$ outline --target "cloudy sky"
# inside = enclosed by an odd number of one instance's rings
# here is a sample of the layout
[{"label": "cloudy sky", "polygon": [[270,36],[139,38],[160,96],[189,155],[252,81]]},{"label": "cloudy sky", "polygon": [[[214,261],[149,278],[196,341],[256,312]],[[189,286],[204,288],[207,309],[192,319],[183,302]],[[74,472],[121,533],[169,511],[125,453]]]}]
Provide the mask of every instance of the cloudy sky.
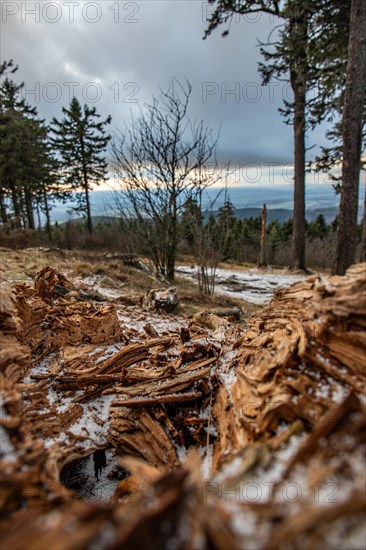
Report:
[{"label": "cloudy sky", "polygon": [[[131,110],[151,100],[153,94],[158,94],[159,86],[166,87],[173,76],[179,79],[187,77],[193,87],[190,107],[192,115],[203,119],[214,129],[222,127],[218,151],[220,159],[243,163],[264,163],[284,164],[291,163],[293,151],[292,128],[285,125],[278,111],[284,97],[290,97],[288,84],[274,83],[268,87],[261,87],[257,67],[260,56],[257,39],[266,40],[277,21],[270,20],[268,15],[254,14],[233,22],[229,36],[222,39],[221,28],[204,41],[205,19],[211,8],[207,2],[199,0],[85,1],[27,1],[1,0],[1,60],[12,58],[20,66],[16,78],[25,82],[25,95],[29,102],[37,105],[40,115],[48,120],[53,116],[60,117],[62,106],[67,106],[72,95],[95,106],[103,116],[112,114],[114,128],[122,127],[129,119]],[[309,134],[308,145],[323,143],[323,128]]]}]

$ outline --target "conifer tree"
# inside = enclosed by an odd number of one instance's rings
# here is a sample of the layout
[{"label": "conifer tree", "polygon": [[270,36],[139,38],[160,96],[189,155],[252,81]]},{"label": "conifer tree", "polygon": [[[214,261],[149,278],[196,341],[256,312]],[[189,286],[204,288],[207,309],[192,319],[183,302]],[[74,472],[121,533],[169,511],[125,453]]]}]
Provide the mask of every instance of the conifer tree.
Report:
[{"label": "conifer tree", "polygon": [[34,206],[43,184],[47,178],[51,159],[50,152],[46,145],[47,129],[39,118],[35,107],[31,107],[21,96],[22,84],[17,84],[8,77],[18,70],[11,61],[0,64],[0,74],[4,79],[0,87],[0,183],[0,203],[1,221],[5,224],[9,219],[8,209],[11,203],[14,216],[12,222],[17,227],[22,225],[35,229],[34,214]]},{"label": "conifer tree", "polygon": [[[283,25],[274,43],[262,44],[261,51],[266,62],[259,65],[264,85],[274,78],[288,78],[293,91],[293,102],[285,102],[285,108],[282,112],[294,127],[294,208],[292,266],[298,268],[305,268],[305,176],[306,130],[309,124],[313,126],[326,119],[333,122],[337,113],[341,113],[343,108],[343,98],[346,81],[346,68],[348,53],[348,22],[350,18],[351,0],[208,0],[215,8],[209,19],[206,36],[222,23],[230,22],[234,14],[244,14],[256,12],[267,13],[282,19]],[[329,168],[334,160],[342,157],[342,147],[337,147],[326,150],[319,164],[322,168]],[[342,133],[336,125],[328,136],[336,139]],[[223,35],[228,35],[228,30],[224,30]],[[359,3],[365,5],[364,0],[359,0]],[[309,89],[312,93],[309,99]]]},{"label": "conifer tree", "polygon": [[85,104],[83,108],[75,96],[71,101],[69,108],[63,108],[64,119],[60,120],[53,118],[51,128],[52,134],[51,143],[57,149],[60,159],[60,169],[63,182],[76,192],[77,206],[73,209],[83,213],[87,220],[87,226],[89,233],[93,231],[90,201],[90,193],[94,185],[98,185],[106,180],[107,170],[107,164],[105,153],[110,137],[106,132],[105,128],[111,121],[110,115],[103,121],[98,121],[100,116],[96,111],[96,107],[90,108]]},{"label": "conifer tree", "polygon": [[[260,71],[265,85],[273,78],[280,78],[287,74],[293,93],[293,102],[285,102],[284,112],[288,121],[294,125],[294,215],[293,236],[292,267],[301,269],[305,269],[305,174],[306,170],[305,157],[306,107],[307,77],[307,46],[308,24],[311,0],[305,2],[301,0],[290,0],[286,2],[278,0],[208,0],[216,7],[209,19],[205,37],[221,24],[230,21],[235,13],[243,15],[258,12],[267,13],[278,18],[283,21],[283,27],[280,32],[273,53],[262,47],[261,51],[268,64],[260,64]],[[229,33],[225,30],[223,36]]]}]

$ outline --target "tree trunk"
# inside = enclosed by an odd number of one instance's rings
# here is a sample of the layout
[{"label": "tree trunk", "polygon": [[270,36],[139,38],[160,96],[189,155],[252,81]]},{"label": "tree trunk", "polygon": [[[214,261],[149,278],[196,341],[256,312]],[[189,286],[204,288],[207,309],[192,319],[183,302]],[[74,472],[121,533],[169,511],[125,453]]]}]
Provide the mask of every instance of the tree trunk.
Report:
[{"label": "tree trunk", "polygon": [[47,194],[45,187],[43,190],[44,208],[45,208],[46,222],[46,228],[48,236],[51,241],[52,238],[51,224],[50,215],[50,211],[48,203]]},{"label": "tree trunk", "polygon": [[31,229],[35,229],[35,225],[33,207],[32,195],[31,192],[27,186],[26,186],[24,190],[25,196],[25,201],[26,211],[28,223],[28,227]]},{"label": "tree trunk", "polygon": [[305,162],[305,141],[306,119],[306,73],[307,59],[305,47],[307,36],[307,29],[306,14],[302,13],[292,23],[292,32],[294,40],[298,40],[299,50],[297,61],[293,65],[290,72],[291,84],[294,95],[294,199],[293,222],[292,249],[291,267],[294,269],[305,269],[305,173],[306,169]]},{"label": "tree trunk", "polygon": [[40,211],[39,201],[37,199],[36,208],[37,216],[38,226],[38,230],[41,230],[42,228],[42,224],[41,220]]},{"label": "tree trunk", "polygon": [[258,267],[262,267],[267,265],[266,261],[265,244],[266,231],[267,211],[266,206],[264,203],[262,211],[261,226],[261,232],[260,249],[260,253],[258,261]]},{"label": "tree trunk", "polygon": [[176,248],[177,244],[177,198],[175,190],[175,183],[173,178],[172,189],[170,198],[171,204],[171,211],[168,215],[170,219],[169,218],[168,225],[168,240],[166,254],[166,276],[169,282],[173,282],[175,277]]},{"label": "tree trunk", "polygon": [[334,269],[335,274],[343,275],[347,269],[355,260],[355,254],[357,242],[357,226],[360,161],[362,145],[362,132],[363,110],[366,82],[366,0],[352,0],[351,12],[347,71],[343,115],[343,150],[342,181],[336,255]]},{"label": "tree trunk", "polygon": [[167,278],[169,282],[173,282],[175,277],[175,270],[176,252],[176,248],[175,244],[171,243],[171,244],[168,251],[167,249],[166,260],[166,278]]},{"label": "tree trunk", "polygon": [[85,194],[86,206],[87,224],[87,228],[90,235],[93,231],[91,214],[89,194],[88,176],[85,159],[85,153],[84,140],[82,135],[80,141],[82,157],[83,179],[83,184]]},{"label": "tree trunk", "polygon": [[16,227],[20,227],[20,216],[21,212],[18,197],[17,189],[16,188],[16,184],[13,182],[9,182],[9,186],[11,190],[11,196],[13,205],[13,209],[15,218],[15,223]]},{"label": "tree trunk", "polygon": [[87,222],[87,226],[89,234],[92,234],[93,231],[91,214],[90,203],[88,186],[86,182],[84,189],[85,189],[86,206]]},{"label": "tree trunk", "polygon": [[364,208],[363,216],[362,229],[362,237],[360,255],[360,262],[366,262],[366,187],[365,187]]},{"label": "tree trunk", "polygon": [[0,197],[0,214],[2,223],[7,223],[8,221],[7,211],[6,209],[5,198],[3,192],[1,192]]}]

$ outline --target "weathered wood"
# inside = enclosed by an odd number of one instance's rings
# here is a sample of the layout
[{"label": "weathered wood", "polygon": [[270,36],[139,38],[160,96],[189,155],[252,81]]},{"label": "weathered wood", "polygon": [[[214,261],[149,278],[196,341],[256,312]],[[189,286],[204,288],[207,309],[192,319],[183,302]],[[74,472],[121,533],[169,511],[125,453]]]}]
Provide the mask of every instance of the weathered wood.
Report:
[{"label": "weathered wood", "polygon": [[202,397],[202,392],[186,392],[188,393],[172,394],[165,396],[161,396],[153,398],[145,398],[127,399],[120,401],[112,401],[111,406],[118,407],[136,407],[153,406],[164,403],[175,403],[193,400]]},{"label": "weathered wood", "polygon": [[[220,316],[203,313],[189,324],[161,314],[150,313],[148,323],[138,307],[122,311],[120,322],[113,310],[74,302],[51,292],[55,274],[46,269],[47,281],[38,281],[46,300],[26,285],[16,285],[16,307],[9,287],[0,285],[0,336],[0,394],[3,409],[0,421],[1,451],[0,507],[3,546],[15,550],[47,548],[98,548],[105,550],[169,545],[173,540],[179,548],[257,548],[316,547],[325,542],[339,547],[348,543],[348,535],[357,541],[366,499],[360,488],[363,482],[362,450],[365,443],[366,410],[361,395],[365,387],[366,266],[354,266],[345,277],[320,278],[316,276],[277,292],[269,306],[251,317],[248,331],[233,330]],[[98,463],[97,474],[102,476],[105,448],[114,449],[130,476],[120,481],[109,503],[81,502],[59,480],[64,467],[99,450],[103,460]],[[324,504],[321,498],[324,486],[347,487],[347,497]],[[261,489],[261,502],[244,498],[248,486]],[[299,488],[296,504],[283,498],[290,484]],[[108,330],[104,340],[100,339],[104,321]],[[263,494],[268,479],[272,494]],[[78,333],[77,320],[82,319],[83,328]],[[88,478],[79,481],[88,486]]]},{"label": "weathered wood", "polygon": [[179,296],[177,291],[175,287],[169,287],[171,288],[160,290],[150,290],[146,295],[143,300],[143,308],[147,310],[164,311],[162,312],[171,313],[175,310],[179,303]]}]

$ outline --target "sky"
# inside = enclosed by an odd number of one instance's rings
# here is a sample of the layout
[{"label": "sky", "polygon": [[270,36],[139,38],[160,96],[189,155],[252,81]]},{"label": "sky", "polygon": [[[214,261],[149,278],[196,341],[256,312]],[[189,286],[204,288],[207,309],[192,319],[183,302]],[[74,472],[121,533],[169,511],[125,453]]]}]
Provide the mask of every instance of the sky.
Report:
[{"label": "sky", "polygon": [[[197,0],[87,1],[33,1],[1,0],[1,60],[13,58],[20,68],[14,79],[25,82],[24,96],[32,104],[37,106],[39,114],[48,121],[54,116],[60,118],[62,106],[67,106],[74,94],[84,103],[95,106],[103,117],[112,115],[112,131],[129,123],[131,114],[159,94],[159,86],[166,89],[172,77],[189,80],[193,88],[190,103],[191,118],[203,119],[214,130],[221,128],[217,151],[219,161],[230,161],[241,166],[244,172],[263,164],[276,167],[292,163],[293,153],[292,127],[285,125],[279,111],[284,97],[290,99],[289,84],[281,82],[262,87],[257,67],[260,56],[258,40],[265,41],[271,31],[280,22],[263,13],[234,19],[228,37],[222,38],[223,27],[215,31],[207,39],[203,40],[207,14],[213,9],[206,1]],[[308,147],[317,146],[310,151],[313,156],[324,141],[324,127],[308,135]]]}]

